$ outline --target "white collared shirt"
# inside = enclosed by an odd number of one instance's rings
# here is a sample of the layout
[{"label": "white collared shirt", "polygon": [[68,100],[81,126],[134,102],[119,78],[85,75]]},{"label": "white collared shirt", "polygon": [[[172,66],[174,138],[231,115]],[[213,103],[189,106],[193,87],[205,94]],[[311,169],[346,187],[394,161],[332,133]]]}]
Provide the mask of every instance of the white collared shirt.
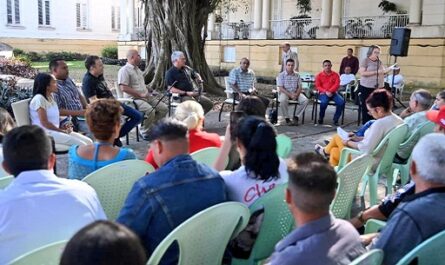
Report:
[{"label": "white collared shirt", "polygon": [[99,219],[107,219],[95,191],[86,183],[76,180],[70,180],[58,177],[48,170],[33,170],[23,172],[17,176],[7,188],[0,192],[0,264],[6,264],[10,261],[38,247],[61,240],[69,240],[79,229],[92,222]]},{"label": "white collared shirt", "polygon": [[[146,93],[147,91],[147,87],[146,89],[143,73],[138,67],[131,64],[127,62],[127,64],[121,68],[118,72],[118,85],[125,85],[130,87],[136,91],[140,93]],[[132,98],[132,96],[126,93],[124,93],[124,97],[127,98]]]}]

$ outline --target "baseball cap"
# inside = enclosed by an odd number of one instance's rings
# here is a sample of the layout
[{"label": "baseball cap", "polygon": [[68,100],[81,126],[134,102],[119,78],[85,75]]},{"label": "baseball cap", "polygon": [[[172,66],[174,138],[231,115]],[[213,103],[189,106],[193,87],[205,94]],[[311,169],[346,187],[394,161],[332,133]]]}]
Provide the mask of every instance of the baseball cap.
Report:
[{"label": "baseball cap", "polygon": [[431,110],[426,113],[426,118],[433,122],[440,125],[441,127],[445,128],[445,106],[443,106],[438,110]]}]

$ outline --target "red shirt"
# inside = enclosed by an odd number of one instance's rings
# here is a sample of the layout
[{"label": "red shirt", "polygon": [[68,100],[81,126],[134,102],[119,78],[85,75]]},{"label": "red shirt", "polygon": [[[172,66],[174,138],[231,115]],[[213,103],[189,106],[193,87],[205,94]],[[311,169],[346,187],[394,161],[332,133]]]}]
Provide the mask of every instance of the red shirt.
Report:
[{"label": "red shirt", "polygon": [[[210,133],[200,130],[202,131],[193,130],[189,130],[189,153],[192,153],[201,149],[209,147],[219,147],[221,146],[221,142],[220,137],[218,134],[214,133]],[[151,149],[150,148],[145,159],[145,161],[151,164],[156,169],[160,168],[159,167],[154,160],[153,154],[153,150]]]},{"label": "red shirt", "polygon": [[327,74],[323,71],[316,76],[315,81],[315,85],[320,94],[328,92],[335,93],[336,93],[338,89],[340,84],[340,80],[339,76],[336,72],[332,71],[331,72],[330,74]]}]

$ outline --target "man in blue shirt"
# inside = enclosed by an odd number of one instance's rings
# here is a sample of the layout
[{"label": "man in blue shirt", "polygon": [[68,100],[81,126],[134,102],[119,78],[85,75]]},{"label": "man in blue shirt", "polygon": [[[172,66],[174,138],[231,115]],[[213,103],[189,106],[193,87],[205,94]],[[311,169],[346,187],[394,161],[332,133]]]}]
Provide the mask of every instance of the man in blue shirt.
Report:
[{"label": "man in blue shirt", "polygon": [[357,257],[366,252],[360,241],[359,234],[349,222],[337,219],[329,212],[330,204],[334,198],[337,184],[337,176],[334,170],[328,163],[315,153],[305,153],[299,155],[288,164],[289,180],[288,187],[286,191],[285,199],[298,227],[277,244],[271,259],[271,265],[303,264],[320,265],[348,264]]},{"label": "man in blue shirt", "polygon": [[[141,178],[133,187],[127,198],[123,208],[117,221],[131,228],[140,238],[149,256],[150,256],[161,241],[175,228],[183,222],[197,213],[216,204],[226,201],[226,193],[224,181],[216,171],[207,166],[194,161],[188,153],[188,143],[187,128],[184,123],[171,119],[163,119],[152,128],[149,136],[155,160],[160,167],[157,171]],[[178,258],[178,249],[176,245],[168,250],[162,260],[161,264],[177,264]]]}]

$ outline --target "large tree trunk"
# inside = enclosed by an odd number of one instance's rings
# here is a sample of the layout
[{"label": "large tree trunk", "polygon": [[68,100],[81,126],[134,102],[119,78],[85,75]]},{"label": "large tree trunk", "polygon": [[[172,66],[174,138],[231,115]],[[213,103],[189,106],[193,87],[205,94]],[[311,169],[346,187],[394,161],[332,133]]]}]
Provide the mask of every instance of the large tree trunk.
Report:
[{"label": "large tree trunk", "polygon": [[165,83],[164,76],[166,72],[172,64],[170,58],[172,51],[178,50],[184,52],[190,66],[200,73],[205,82],[204,85],[206,91],[213,94],[223,94],[223,89],[216,81],[205,59],[204,48],[206,31],[206,27],[208,16],[216,7],[221,0],[141,0],[145,10],[145,40],[147,52],[147,61],[145,73],[151,87],[155,89],[165,89]]}]

